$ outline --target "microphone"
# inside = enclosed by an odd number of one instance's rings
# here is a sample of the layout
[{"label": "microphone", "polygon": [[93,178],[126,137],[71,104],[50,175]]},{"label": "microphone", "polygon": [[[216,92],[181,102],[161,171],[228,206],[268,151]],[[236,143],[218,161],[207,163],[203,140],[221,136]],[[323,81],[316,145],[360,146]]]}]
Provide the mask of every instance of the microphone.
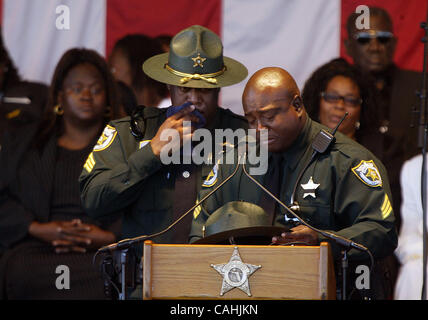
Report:
[{"label": "microphone", "polygon": [[124,239],[120,241],[103,247],[99,249],[96,254],[105,252],[109,251],[120,250],[128,248],[133,245],[142,241],[159,236],[167,232],[194,210],[194,209],[200,205],[225,184],[237,173],[241,159],[246,153],[242,154],[239,154],[237,164],[232,173],[223,181],[194,205],[183,214],[175,221],[165,229],[153,234],[149,235],[143,235],[132,238]]}]

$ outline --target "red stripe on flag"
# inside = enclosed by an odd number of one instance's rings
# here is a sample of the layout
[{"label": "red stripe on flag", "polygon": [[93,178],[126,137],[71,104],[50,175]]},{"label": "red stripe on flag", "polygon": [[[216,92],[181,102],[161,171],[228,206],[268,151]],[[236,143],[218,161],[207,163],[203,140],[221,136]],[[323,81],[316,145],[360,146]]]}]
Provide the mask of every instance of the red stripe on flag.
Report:
[{"label": "red stripe on flag", "polygon": [[121,0],[107,0],[106,41],[106,56],[109,55],[116,41],[127,34],[136,33],[142,33],[151,36],[155,36],[163,34],[173,35],[191,25],[201,25],[210,29],[220,35],[221,25],[221,0],[200,1],[190,0],[158,0],[152,1],[130,0],[125,1]]},{"label": "red stripe on flag", "polygon": [[395,63],[401,68],[419,71],[422,71],[423,59],[423,43],[421,42],[424,32],[420,27],[420,22],[426,21],[427,7],[427,0],[414,0],[410,1],[394,0],[366,0],[362,2],[361,0],[342,0],[341,17],[341,45],[340,52],[341,56],[352,62],[351,58],[346,53],[343,42],[347,36],[346,25],[346,21],[349,15],[355,11],[356,7],[362,4],[369,6],[375,6],[383,8],[389,13],[393,22],[394,33],[398,39],[394,59]]}]

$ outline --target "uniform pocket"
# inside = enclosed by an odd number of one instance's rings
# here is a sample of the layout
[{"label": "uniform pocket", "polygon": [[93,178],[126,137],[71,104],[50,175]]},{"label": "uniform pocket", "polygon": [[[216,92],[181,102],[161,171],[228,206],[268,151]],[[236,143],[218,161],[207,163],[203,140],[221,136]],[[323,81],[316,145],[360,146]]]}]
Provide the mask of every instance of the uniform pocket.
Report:
[{"label": "uniform pocket", "polygon": [[298,213],[300,217],[310,225],[319,229],[331,229],[334,224],[333,217],[330,205],[318,204],[314,204],[310,206],[304,205],[300,205],[300,209]]}]

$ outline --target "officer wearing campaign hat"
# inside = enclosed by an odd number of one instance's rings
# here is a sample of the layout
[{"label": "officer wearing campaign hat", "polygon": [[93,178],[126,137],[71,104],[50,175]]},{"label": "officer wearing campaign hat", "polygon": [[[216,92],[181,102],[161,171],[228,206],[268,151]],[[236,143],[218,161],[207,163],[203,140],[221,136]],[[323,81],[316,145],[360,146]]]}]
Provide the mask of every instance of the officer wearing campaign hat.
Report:
[{"label": "officer wearing campaign hat", "polygon": [[[171,95],[172,107],[165,109],[160,109],[141,106],[133,116],[111,122],[105,129],[93,151],[88,158],[79,179],[82,203],[90,216],[97,218],[110,215],[118,211],[124,211],[123,222],[123,237],[128,238],[143,235],[150,235],[165,229],[195,204],[197,192],[211,170],[212,164],[163,164],[160,156],[161,152],[168,142],[161,139],[161,134],[167,129],[173,129],[180,133],[182,143],[183,121],[191,121],[195,127],[204,127],[213,133],[215,129],[229,129],[247,128],[246,119],[218,105],[219,91],[221,87],[233,85],[245,79],[248,73],[246,67],[234,59],[223,56],[223,47],[220,38],[212,31],[204,27],[195,25],[181,31],[172,38],[169,52],[152,57],[145,61],[142,68],[148,76],[167,85]],[[192,218],[190,213],[169,231],[153,239],[157,243],[187,243]]]}]

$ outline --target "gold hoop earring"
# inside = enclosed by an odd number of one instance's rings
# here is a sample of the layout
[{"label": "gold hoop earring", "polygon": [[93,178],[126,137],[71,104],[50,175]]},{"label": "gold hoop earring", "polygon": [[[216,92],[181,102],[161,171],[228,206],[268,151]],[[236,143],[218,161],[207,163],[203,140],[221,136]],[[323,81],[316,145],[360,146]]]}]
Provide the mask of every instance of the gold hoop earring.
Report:
[{"label": "gold hoop earring", "polygon": [[60,104],[57,104],[54,108],[53,110],[56,115],[60,116],[64,114],[64,111]]}]

